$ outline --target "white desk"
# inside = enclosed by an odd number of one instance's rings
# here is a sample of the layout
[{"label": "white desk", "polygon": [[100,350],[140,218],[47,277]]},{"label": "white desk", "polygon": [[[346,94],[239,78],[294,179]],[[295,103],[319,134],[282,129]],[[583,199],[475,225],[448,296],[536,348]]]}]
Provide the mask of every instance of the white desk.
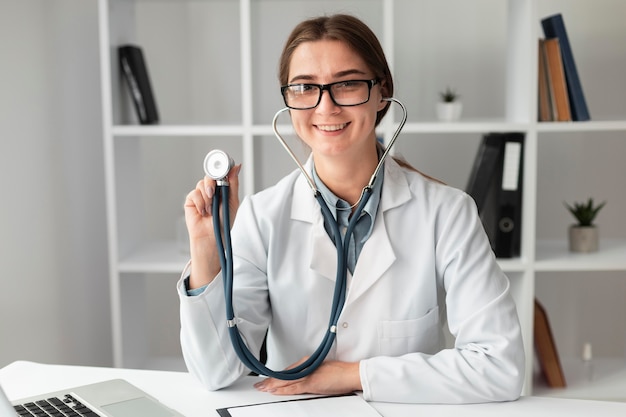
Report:
[{"label": "white desk", "polygon": [[[196,417],[217,416],[215,409],[239,404],[269,402],[287,398],[256,391],[251,385],[257,378],[250,377],[229,388],[216,392],[207,392],[190,374],[178,372],[154,371],[55,365],[40,364],[31,362],[18,361],[0,369],[0,382],[10,400],[114,378],[123,378],[139,387],[181,413],[188,417]],[[523,397],[516,402],[466,405],[424,405],[377,403],[371,403],[384,417],[429,416],[471,417],[508,416],[506,417],[527,416],[537,417],[541,416],[560,417],[585,416],[622,417],[626,416],[626,403],[562,399],[538,397]]]}]

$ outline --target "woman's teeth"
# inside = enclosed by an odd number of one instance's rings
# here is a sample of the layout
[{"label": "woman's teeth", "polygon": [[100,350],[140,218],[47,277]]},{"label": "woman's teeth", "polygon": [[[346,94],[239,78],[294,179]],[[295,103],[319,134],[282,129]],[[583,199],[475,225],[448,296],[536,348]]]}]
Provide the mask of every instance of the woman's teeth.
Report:
[{"label": "woman's teeth", "polygon": [[323,131],[327,131],[329,132],[341,130],[347,126],[347,123],[343,123],[345,124],[329,125],[319,125],[318,128]]}]

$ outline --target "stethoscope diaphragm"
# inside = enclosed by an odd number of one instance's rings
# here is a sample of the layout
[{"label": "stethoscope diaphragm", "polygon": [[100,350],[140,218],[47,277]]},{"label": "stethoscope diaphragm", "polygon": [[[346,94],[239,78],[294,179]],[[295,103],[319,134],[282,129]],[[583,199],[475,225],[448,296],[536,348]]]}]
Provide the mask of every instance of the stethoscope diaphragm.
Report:
[{"label": "stethoscope diaphragm", "polygon": [[221,180],[226,178],[230,170],[234,165],[234,160],[227,154],[223,151],[219,150],[211,150],[206,156],[204,160],[204,170],[207,176],[215,180]]}]

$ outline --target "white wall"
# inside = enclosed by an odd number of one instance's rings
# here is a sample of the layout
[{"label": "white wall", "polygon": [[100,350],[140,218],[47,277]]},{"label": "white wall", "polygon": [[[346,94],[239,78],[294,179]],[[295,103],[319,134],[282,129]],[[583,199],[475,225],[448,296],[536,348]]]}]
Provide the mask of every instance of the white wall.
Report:
[{"label": "white wall", "polygon": [[97,15],[97,2],[82,0],[1,0],[0,9],[0,184],[2,202],[0,208],[0,367],[19,359],[57,363],[111,365],[111,354],[102,145],[100,109]]}]

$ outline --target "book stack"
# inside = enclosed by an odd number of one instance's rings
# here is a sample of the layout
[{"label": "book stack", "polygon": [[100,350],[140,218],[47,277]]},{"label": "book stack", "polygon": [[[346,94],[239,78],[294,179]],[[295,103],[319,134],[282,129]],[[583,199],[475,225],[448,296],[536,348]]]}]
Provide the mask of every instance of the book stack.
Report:
[{"label": "book stack", "polygon": [[577,70],[562,14],[556,14],[540,20],[546,39],[539,39],[538,52],[538,121],[588,121],[590,117],[579,76]]}]

